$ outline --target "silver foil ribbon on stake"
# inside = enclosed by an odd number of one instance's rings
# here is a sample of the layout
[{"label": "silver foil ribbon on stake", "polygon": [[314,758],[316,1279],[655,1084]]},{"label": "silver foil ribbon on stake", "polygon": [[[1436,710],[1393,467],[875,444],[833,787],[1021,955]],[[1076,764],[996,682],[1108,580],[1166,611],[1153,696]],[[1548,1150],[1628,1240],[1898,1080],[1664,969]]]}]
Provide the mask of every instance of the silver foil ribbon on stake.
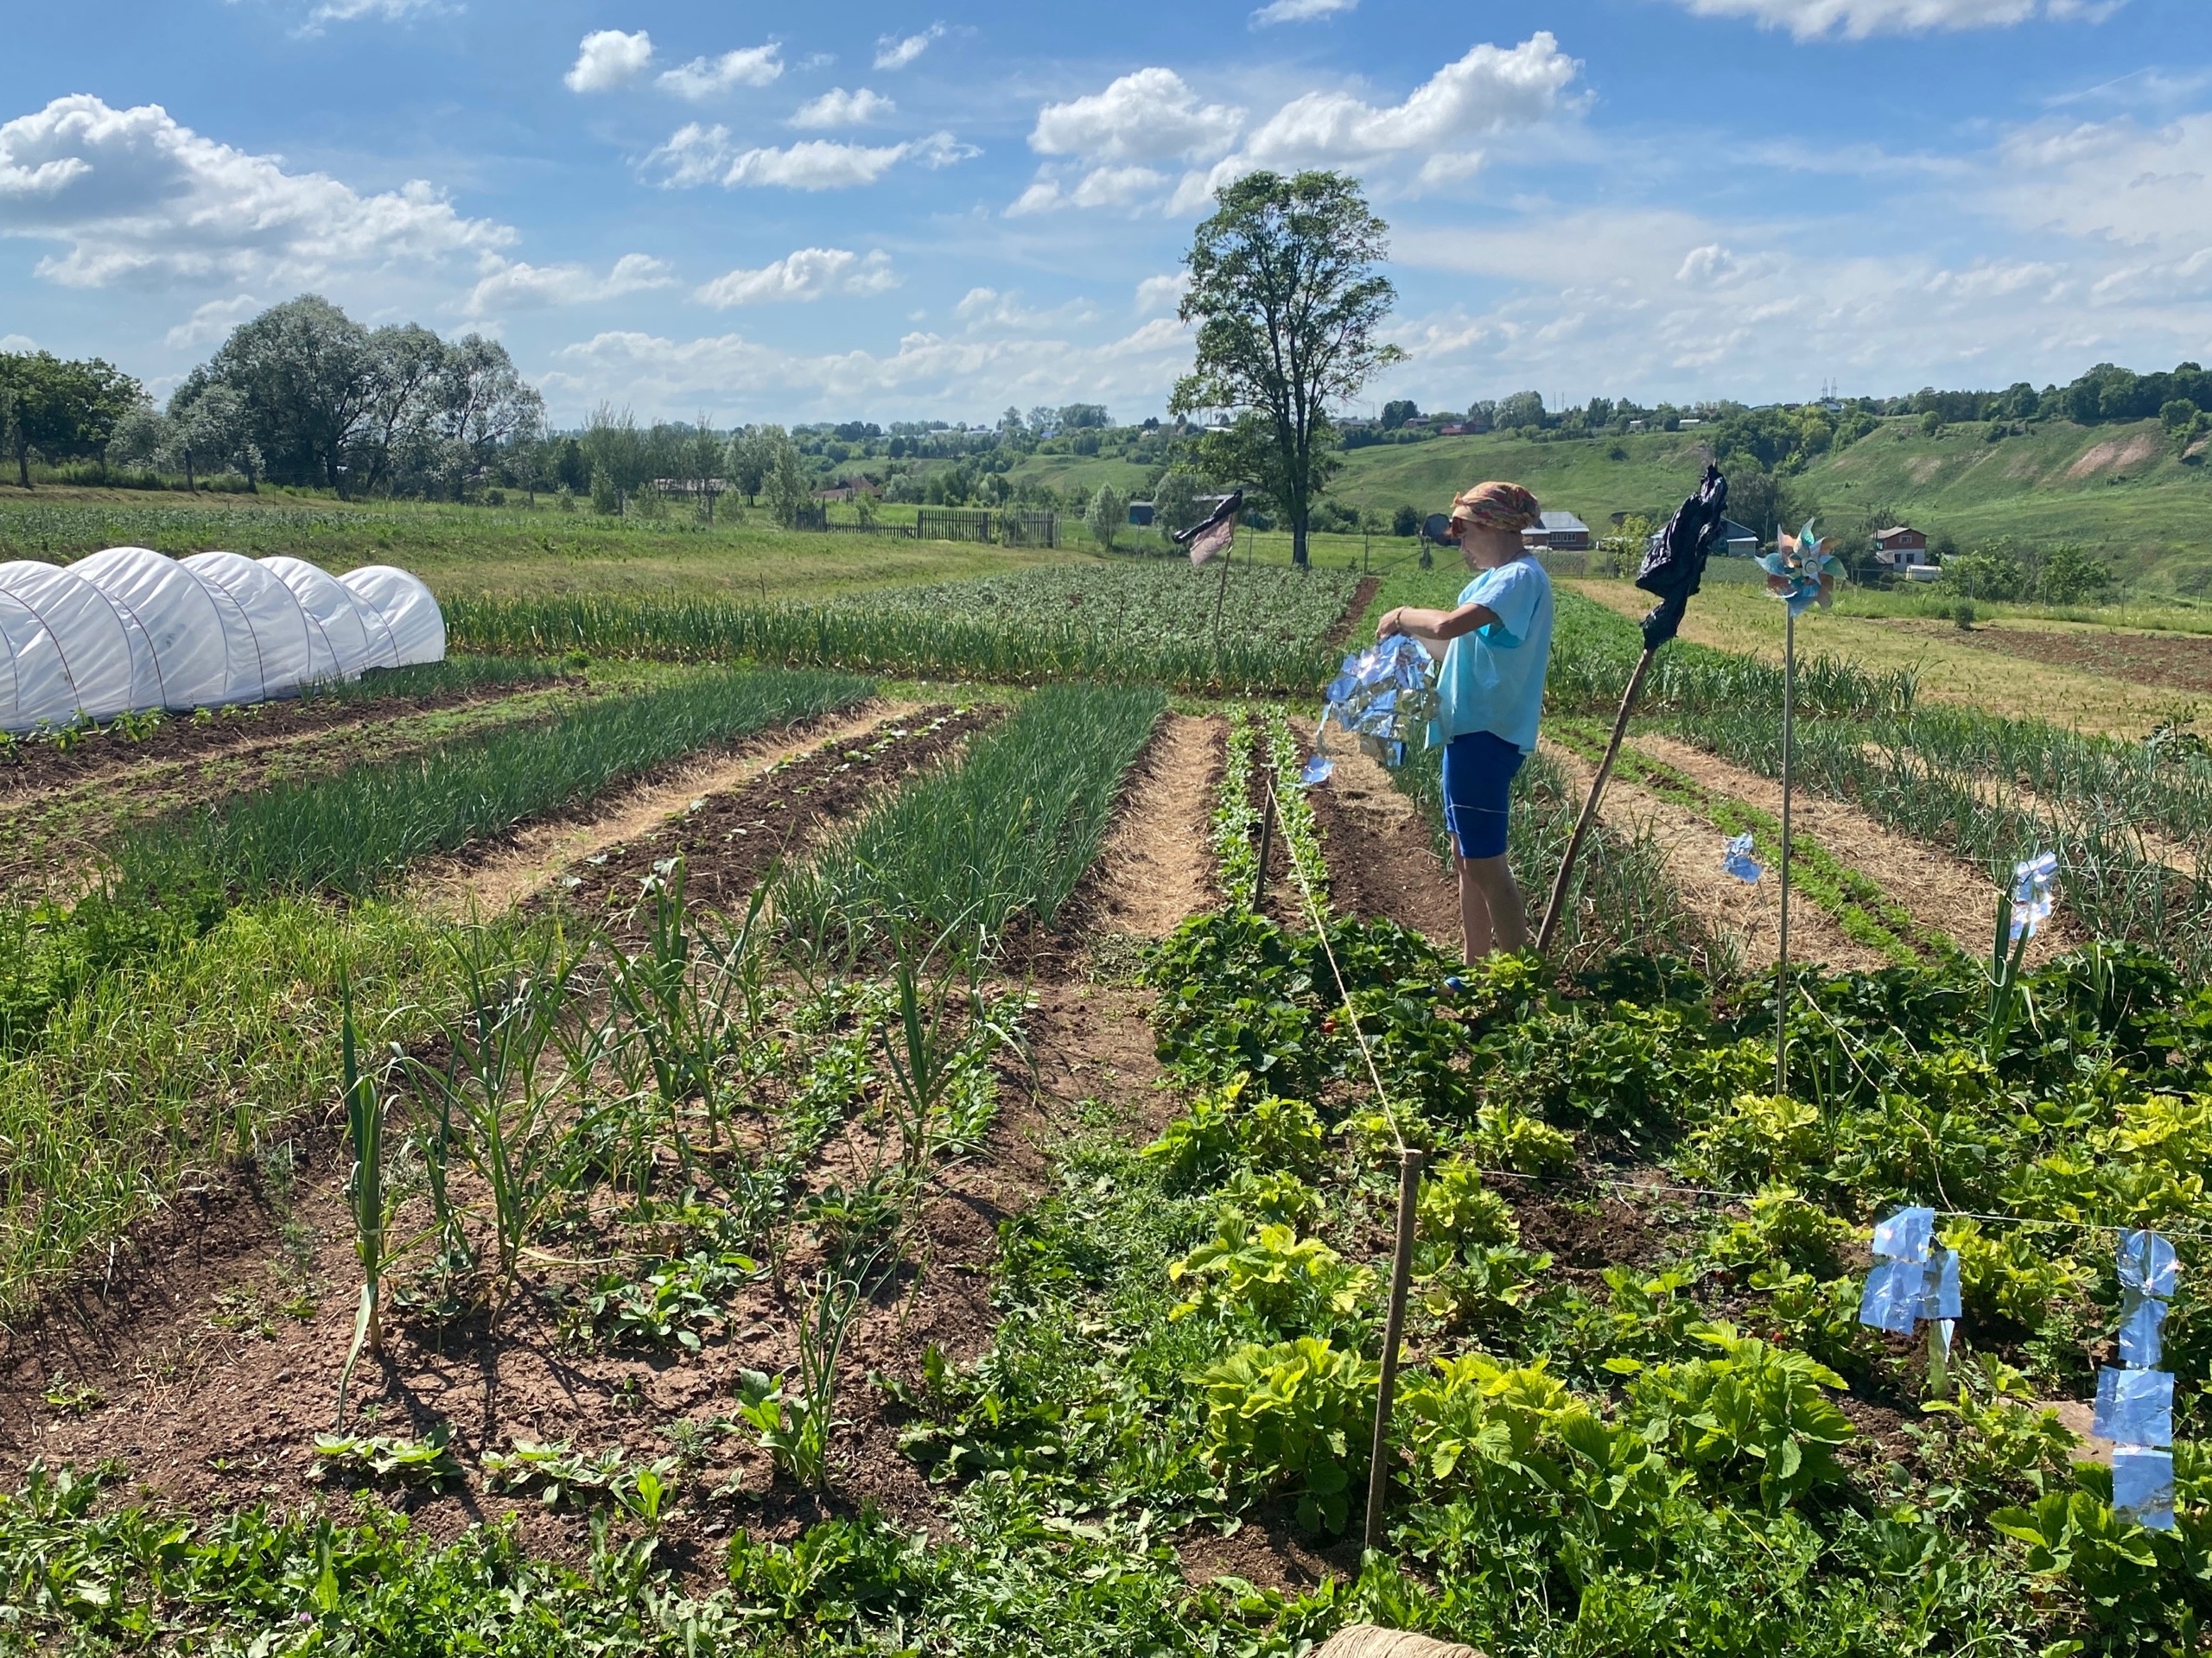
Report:
[{"label": "silver foil ribbon on stake", "polygon": [[1872,1248],[1874,1261],[1864,1291],[1859,1316],[1860,1323],[1896,1334],[1911,1335],[1921,1322],[1929,1324],[1929,1383],[1936,1391],[1946,1386],[1951,1344],[1961,1306],[1958,1251],[1934,1248],[1934,1210],[1910,1206],[1890,1216],[1875,1227]]},{"label": "silver foil ribbon on stake", "polygon": [[1343,659],[1339,672],[1325,689],[1326,706],[1314,739],[1314,753],[1300,773],[1300,786],[1310,788],[1328,780],[1335,767],[1326,751],[1326,734],[1332,720],[1377,762],[1394,769],[1403,763],[1410,737],[1433,716],[1438,705],[1435,685],[1439,664],[1417,641],[1405,635],[1394,635]]},{"label": "silver foil ribbon on stake", "polygon": [[2120,1367],[2100,1367],[2092,1432],[2114,1442],[2112,1505],[2117,1516],[2152,1529],[2171,1529],[2175,1524],[2172,1444],[2173,1375],[2155,1368],[2162,1355],[2162,1329],[2169,1301],[2178,1284],[2178,1260],[2171,1244],[2153,1230],[2143,1229],[2123,1234],[2118,1248],[2117,1270],[2123,1297],[2119,1331]]}]

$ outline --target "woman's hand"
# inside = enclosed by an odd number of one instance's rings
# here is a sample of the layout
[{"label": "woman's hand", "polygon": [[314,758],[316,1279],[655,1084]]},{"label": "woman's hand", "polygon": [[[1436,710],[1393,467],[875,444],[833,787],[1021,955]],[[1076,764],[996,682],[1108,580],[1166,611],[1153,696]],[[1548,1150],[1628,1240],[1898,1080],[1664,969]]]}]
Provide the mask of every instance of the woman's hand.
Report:
[{"label": "woman's hand", "polygon": [[1402,631],[1403,607],[1398,607],[1386,613],[1378,624],[1376,637],[1378,642]]}]

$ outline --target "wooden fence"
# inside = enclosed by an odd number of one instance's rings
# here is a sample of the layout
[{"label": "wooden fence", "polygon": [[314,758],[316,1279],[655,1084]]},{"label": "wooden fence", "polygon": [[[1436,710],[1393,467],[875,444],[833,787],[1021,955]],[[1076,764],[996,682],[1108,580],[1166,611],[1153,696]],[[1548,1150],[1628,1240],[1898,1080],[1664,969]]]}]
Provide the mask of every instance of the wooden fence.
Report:
[{"label": "wooden fence", "polygon": [[1057,547],[1060,516],[1053,511],[981,510],[918,507],[914,533],[918,539],[977,542],[1010,546]]}]

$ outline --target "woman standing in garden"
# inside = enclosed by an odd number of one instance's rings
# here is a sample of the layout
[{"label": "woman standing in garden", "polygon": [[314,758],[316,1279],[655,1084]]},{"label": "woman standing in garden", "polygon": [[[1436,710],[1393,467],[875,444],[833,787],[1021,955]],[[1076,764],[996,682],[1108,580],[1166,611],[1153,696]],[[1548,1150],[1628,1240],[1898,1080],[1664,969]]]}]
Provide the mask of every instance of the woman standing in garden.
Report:
[{"label": "woman standing in garden", "polygon": [[1525,905],[1507,863],[1508,803],[1510,781],[1527,754],[1535,749],[1553,631],[1554,600],[1548,574],[1524,545],[1523,532],[1541,524],[1539,505],[1526,487],[1506,482],[1484,482],[1459,495],[1453,504],[1449,529],[1473,575],[1452,611],[1400,607],[1382,618],[1377,638],[1408,634],[1442,657],[1438,708],[1428,734],[1429,746],[1442,746],[1442,792],[1456,855],[1465,958],[1471,963],[1496,950],[1520,950],[1529,939]]}]

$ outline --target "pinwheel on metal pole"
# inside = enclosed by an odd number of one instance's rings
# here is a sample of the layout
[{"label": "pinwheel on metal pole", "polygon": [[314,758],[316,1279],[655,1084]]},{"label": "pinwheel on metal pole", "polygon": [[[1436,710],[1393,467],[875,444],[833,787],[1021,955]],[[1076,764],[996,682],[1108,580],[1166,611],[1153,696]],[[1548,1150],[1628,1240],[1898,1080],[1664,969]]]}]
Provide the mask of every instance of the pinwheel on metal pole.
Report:
[{"label": "pinwheel on metal pole", "polygon": [[1792,840],[1795,696],[1795,623],[1798,615],[1815,604],[1831,606],[1837,560],[1827,553],[1809,519],[1797,536],[1778,532],[1775,550],[1761,556],[1769,590],[1786,605],[1783,722],[1781,848],[1779,858],[1780,908],[1777,978],[1776,1093],[1786,1093],[1789,942]]},{"label": "pinwheel on metal pole", "polygon": [[1565,911],[1573,873],[1649,668],[1658,648],[1675,636],[1689,598],[1699,591],[1707,560],[1713,545],[1724,538],[1723,523],[1728,484],[1718,467],[1708,464],[1698,492],[1685,500],[1667,524],[1648,542],[1636,585],[1661,600],[1641,621],[1643,649],[1624,690],[1610,739],[1593,778],[1588,797],[1576,822],[1547,903],[1535,947],[1540,957],[1549,954]]}]

